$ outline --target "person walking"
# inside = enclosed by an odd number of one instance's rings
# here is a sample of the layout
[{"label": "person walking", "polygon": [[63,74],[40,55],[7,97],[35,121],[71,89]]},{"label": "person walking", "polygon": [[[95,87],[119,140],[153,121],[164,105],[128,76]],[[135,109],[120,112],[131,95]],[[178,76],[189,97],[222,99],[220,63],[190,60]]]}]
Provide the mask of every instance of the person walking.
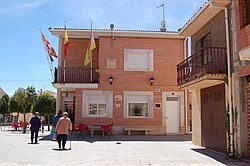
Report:
[{"label": "person walking", "polygon": [[61,149],[61,142],[62,144],[62,149],[65,149],[66,141],[67,143],[67,138],[68,134],[71,129],[71,121],[68,117],[68,113],[66,112],[64,112],[63,115],[64,116],[60,118],[56,126],[57,139],[58,143],[59,149]]},{"label": "person walking", "polygon": [[57,114],[55,115],[54,116],[52,122],[52,127],[56,127],[56,125],[58,121],[62,116],[62,110],[59,110]]},{"label": "person walking", "polygon": [[55,115],[54,116],[52,122],[52,130],[50,130],[54,132],[50,134],[52,134],[52,140],[55,141],[56,141],[57,137],[57,133],[55,131],[54,133],[56,126],[56,125],[58,121],[62,116],[62,110],[59,110],[57,114]]},{"label": "person walking", "polygon": [[30,126],[31,134],[31,142],[33,145],[34,134],[35,136],[35,144],[39,143],[38,142],[38,133],[41,127],[41,122],[39,117],[39,113],[37,112],[35,112],[35,116],[34,116],[30,119],[30,123],[31,127]]}]

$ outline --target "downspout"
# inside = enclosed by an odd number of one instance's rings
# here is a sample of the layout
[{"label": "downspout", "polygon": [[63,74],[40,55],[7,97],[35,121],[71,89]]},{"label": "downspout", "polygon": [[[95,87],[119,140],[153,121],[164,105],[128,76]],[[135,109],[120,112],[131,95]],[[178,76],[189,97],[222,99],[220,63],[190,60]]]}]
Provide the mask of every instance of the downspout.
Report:
[{"label": "downspout", "polygon": [[[188,125],[187,127],[188,123],[188,90],[186,89],[184,90],[185,102],[185,128],[186,126],[185,131],[186,135],[188,132]],[[187,59],[187,49],[186,46],[187,48],[186,42],[187,44],[187,38],[188,40],[187,36],[184,41],[184,59]]]},{"label": "downspout", "polygon": [[232,110],[232,95],[231,74],[231,68],[230,51],[230,45],[229,41],[230,39],[229,34],[228,11],[227,7],[218,6],[214,5],[210,0],[210,7],[213,8],[217,8],[224,9],[225,17],[226,38],[227,52],[227,61],[228,69],[227,67],[228,81],[228,96],[229,112],[230,130],[230,134],[229,132],[230,138],[229,137],[230,141],[229,147],[230,145],[230,150],[229,155],[233,156],[232,155],[234,154],[233,141],[233,127]]}]

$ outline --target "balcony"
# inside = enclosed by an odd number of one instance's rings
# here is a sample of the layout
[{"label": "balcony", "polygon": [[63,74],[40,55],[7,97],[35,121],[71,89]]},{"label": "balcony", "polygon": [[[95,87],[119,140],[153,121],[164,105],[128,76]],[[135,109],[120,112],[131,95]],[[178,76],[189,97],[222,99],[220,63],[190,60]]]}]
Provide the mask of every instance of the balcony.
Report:
[{"label": "balcony", "polygon": [[210,86],[216,85],[220,83],[223,83],[223,78],[227,71],[225,70],[227,69],[226,48],[222,47],[203,47],[203,48],[196,52],[191,56],[184,60],[184,61],[177,65],[177,74],[178,72],[177,80],[179,88],[195,89],[196,88],[204,88]]},{"label": "balcony", "polygon": [[95,84],[99,82],[99,68],[88,69],[80,67],[68,67],[62,68],[64,67],[60,67],[55,69],[54,78],[54,84],[58,83],[61,84],[70,84],[74,83],[75,84],[91,84],[95,83]]}]

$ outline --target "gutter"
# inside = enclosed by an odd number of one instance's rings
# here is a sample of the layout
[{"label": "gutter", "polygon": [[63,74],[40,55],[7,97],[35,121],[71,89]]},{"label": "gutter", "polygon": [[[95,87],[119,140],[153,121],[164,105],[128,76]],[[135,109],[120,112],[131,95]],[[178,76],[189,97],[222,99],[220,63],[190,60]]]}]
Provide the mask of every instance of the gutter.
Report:
[{"label": "gutter", "polygon": [[226,36],[227,54],[227,62],[228,70],[227,68],[228,80],[228,96],[229,112],[230,130],[230,138],[229,136],[230,142],[229,147],[230,145],[230,150],[229,155],[232,156],[233,156],[234,152],[233,143],[233,126],[232,109],[232,93],[231,76],[231,68],[230,51],[230,44],[229,39],[230,41],[229,30],[228,11],[227,7],[221,6],[217,4],[217,6],[214,2],[213,4],[210,0],[210,7],[213,8],[219,8],[224,10],[225,16]]}]

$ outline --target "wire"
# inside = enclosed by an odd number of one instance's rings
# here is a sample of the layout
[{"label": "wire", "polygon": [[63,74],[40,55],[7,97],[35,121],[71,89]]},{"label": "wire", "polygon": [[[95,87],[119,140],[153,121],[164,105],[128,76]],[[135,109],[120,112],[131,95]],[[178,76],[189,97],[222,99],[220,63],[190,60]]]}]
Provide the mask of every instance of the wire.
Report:
[{"label": "wire", "polygon": [[9,82],[16,81],[52,81],[50,80],[0,80],[1,81]]}]

